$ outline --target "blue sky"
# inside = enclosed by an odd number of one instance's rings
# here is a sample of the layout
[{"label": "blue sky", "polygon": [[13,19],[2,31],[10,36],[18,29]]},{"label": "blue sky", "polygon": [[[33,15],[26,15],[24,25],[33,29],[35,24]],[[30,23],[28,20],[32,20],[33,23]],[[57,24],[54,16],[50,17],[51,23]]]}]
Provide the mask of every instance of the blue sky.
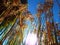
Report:
[{"label": "blue sky", "polygon": [[37,8],[37,4],[39,3],[43,3],[45,1],[43,0],[28,0],[28,9],[33,15],[36,14]]},{"label": "blue sky", "polygon": [[[28,0],[28,10],[32,13],[33,17],[37,12],[37,4],[39,3],[43,3],[45,1],[43,0]],[[53,11],[54,16],[54,20],[55,22],[59,22],[60,20],[57,18],[59,18],[58,15],[59,8],[56,2],[56,0],[54,0]]]}]

